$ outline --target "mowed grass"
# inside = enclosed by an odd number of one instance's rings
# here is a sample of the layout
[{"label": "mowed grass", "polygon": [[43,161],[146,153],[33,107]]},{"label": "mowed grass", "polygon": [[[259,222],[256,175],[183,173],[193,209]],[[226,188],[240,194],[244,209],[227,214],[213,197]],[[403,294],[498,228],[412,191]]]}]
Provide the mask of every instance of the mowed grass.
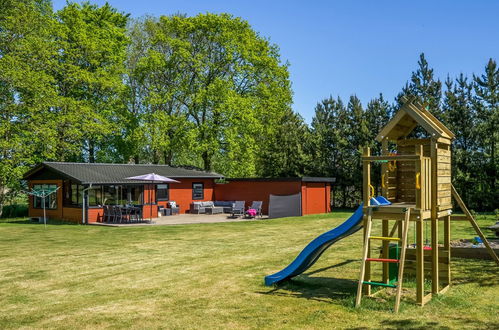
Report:
[{"label": "mowed grass", "polygon": [[[296,218],[215,224],[122,228],[70,225],[43,225],[18,222],[0,223],[0,328],[121,328],[125,327],[144,328],[348,328],[461,329],[466,328],[499,329],[499,292],[498,269],[491,261],[453,259],[453,284],[451,289],[422,308],[412,304],[411,282],[399,314],[392,314],[393,297],[385,295],[377,299],[364,299],[362,309],[353,308],[362,248],[361,231],[333,245],[311,269],[291,282],[278,288],[263,286],[263,276],[280,270],[290,262],[311,239],[343,222],[352,213],[338,212],[327,215],[318,215]],[[467,222],[458,222],[453,225],[453,238],[470,238],[476,236]],[[493,223],[493,217],[481,218],[480,225],[484,227]]]}]

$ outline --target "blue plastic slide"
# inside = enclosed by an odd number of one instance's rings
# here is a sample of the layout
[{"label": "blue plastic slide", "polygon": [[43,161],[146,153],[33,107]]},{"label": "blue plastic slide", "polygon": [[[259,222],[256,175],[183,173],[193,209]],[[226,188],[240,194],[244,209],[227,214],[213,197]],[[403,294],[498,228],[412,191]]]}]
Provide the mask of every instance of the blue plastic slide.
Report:
[{"label": "blue plastic slide", "polygon": [[[349,219],[337,227],[319,236],[308,244],[291,264],[282,270],[274,274],[265,277],[265,285],[270,286],[287,280],[302,273],[312,266],[319,258],[326,249],[336,242],[356,232],[362,228],[363,222],[363,204],[361,204]],[[382,196],[371,199],[371,205],[388,205],[392,204]]]}]

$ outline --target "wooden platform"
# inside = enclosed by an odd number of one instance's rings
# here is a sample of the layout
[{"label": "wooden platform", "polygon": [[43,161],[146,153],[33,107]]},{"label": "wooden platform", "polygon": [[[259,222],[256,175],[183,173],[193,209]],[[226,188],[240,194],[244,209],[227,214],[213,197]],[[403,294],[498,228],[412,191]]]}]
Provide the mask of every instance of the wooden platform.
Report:
[{"label": "wooden platform", "polygon": [[373,211],[372,215],[373,219],[392,220],[403,220],[405,211],[410,208],[412,209],[410,219],[410,221],[418,221],[430,219],[431,215],[430,210],[421,210],[417,209],[415,204],[409,203],[392,203],[394,204],[381,206],[375,205],[371,205],[363,208],[366,213],[367,209],[372,209]]}]

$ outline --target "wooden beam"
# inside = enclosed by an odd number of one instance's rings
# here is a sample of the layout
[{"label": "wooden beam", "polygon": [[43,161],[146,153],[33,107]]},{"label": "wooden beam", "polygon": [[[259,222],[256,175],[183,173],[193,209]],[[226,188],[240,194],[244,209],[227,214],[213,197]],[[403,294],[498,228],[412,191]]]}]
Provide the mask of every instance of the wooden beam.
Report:
[{"label": "wooden beam", "polygon": [[413,102],[414,105],[419,107],[420,111],[422,111],[427,117],[450,137],[450,139],[453,139],[455,136],[453,132],[451,131],[440,121],[430,112],[424,107],[417,102]]},{"label": "wooden beam", "polygon": [[367,217],[364,213],[364,225],[365,223],[364,230],[365,228],[364,235],[364,241],[362,261],[359,277],[355,307],[360,307],[361,300],[362,298],[363,288],[368,292],[364,292],[368,295],[370,295],[370,285],[363,285],[363,281],[368,281],[369,276],[366,268],[370,263],[366,262],[366,261],[369,256],[370,246],[369,242],[369,238],[371,231],[372,221],[372,209],[368,209]]},{"label": "wooden beam", "polygon": [[408,231],[410,223],[409,222],[411,210],[410,208],[405,211],[405,217],[403,225],[402,246],[400,255],[400,259],[398,273],[398,278],[396,298],[395,306],[394,310],[396,314],[398,312],[401,298],[403,281],[404,269],[405,261],[408,236]]},{"label": "wooden beam", "polygon": [[479,236],[489,252],[489,253],[494,261],[495,261],[498,266],[499,264],[499,258],[491,247],[488,241],[483,234],[483,233],[470,212],[467,208],[454,186],[451,183],[452,194],[454,198],[457,202],[462,211],[465,213],[476,232]]},{"label": "wooden beam", "polygon": [[[388,187],[389,179],[388,181],[389,172],[388,168],[387,163],[381,163],[381,174],[382,195],[386,198],[388,198]],[[384,284],[389,282],[389,263],[383,263],[382,270],[382,280]],[[389,255],[389,241],[384,240],[382,243],[382,257],[386,259]],[[385,219],[386,220],[382,220],[382,236],[387,237],[389,234],[389,220]],[[388,143],[388,139],[384,138],[382,141],[381,153],[384,157],[389,154]]]},{"label": "wooden beam", "polygon": [[[370,200],[371,168],[371,164],[368,162],[363,162],[363,199],[364,207],[370,207]],[[372,209],[367,210],[368,217],[364,218],[364,237],[368,242],[367,254],[366,258],[370,256],[369,241],[368,237],[370,234],[370,228],[368,233],[367,227],[371,225],[372,221],[371,214],[372,216]],[[370,263],[365,264],[364,260],[364,281],[370,281],[371,271],[371,267]],[[362,154],[366,157],[369,157],[371,152],[369,147],[365,147]],[[371,286],[365,284],[364,289],[366,295],[371,295]],[[366,212],[363,213],[366,215]]]},{"label": "wooden beam", "polygon": [[420,160],[422,156],[416,155],[392,155],[394,156],[387,155],[384,155],[380,156],[362,156],[362,160],[365,162],[376,161],[391,161],[398,160],[409,161],[414,160],[412,161]]},{"label": "wooden beam", "polygon": [[424,303],[424,238],[423,221],[417,221],[416,224],[416,303],[423,305]]},{"label": "wooden beam", "polygon": [[432,137],[438,138],[439,137],[449,137],[445,133],[422,112],[416,107],[410,103],[405,103],[404,106],[404,110],[424,128],[428,133],[432,134]]},{"label": "wooden beam", "polygon": [[431,142],[431,138],[418,139],[416,138],[412,138],[410,139],[400,139],[396,141],[398,146],[404,146],[417,144],[421,144],[425,145],[430,143]]},{"label": "wooden beam", "polygon": [[392,130],[398,123],[407,113],[402,109],[400,109],[395,115],[385,126],[378,134],[376,137],[376,141],[380,142],[385,138],[389,136],[389,134]]},{"label": "wooden beam", "polygon": [[437,214],[437,182],[438,178],[437,173],[437,148],[438,148],[436,139],[432,139],[430,143],[431,172],[431,194],[430,199],[431,221],[431,235],[432,257],[432,293],[437,294],[439,293],[439,262],[438,264],[439,256],[438,240],[439,236],[439,224]]}]

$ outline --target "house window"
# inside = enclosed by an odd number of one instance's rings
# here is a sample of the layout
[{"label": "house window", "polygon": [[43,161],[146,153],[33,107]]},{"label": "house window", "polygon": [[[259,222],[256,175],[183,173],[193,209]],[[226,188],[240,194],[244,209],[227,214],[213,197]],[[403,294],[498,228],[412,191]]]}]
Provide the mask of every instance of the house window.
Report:
[{"label": "house window", "polygon": [[[45,200],[45,208],[48,209],[57,209],[57,193],[55,192],[44,198],[46,199]],[[40,191],[42,190],[47,191],[51,191],[57,189],[57,185],[47,184],[43,184],[45,185],[33,185],[33,190],[37,190]],[[41,197],[33,196],[33,208],[39,209],[43,208],[43,200]]]},{"label": "house window", "polygon": [[143,186],[133,185],[129,185],[125,186],[122,186],[121,193],[121,200],[120,204],[130,204],[139,205],[143,203],[142,198],[143,190]]},{"label": "house window", "polygon": [[200,200],[204,199],[204,184],[202,183],[193,183],[192,188],[192,199],[195,200]]},{"label": "house window", "polygon": [[160,184],[156,185],[156,200],[159,201],[168,201],[169,199],[169,188],[168,184]]},{"label": "house window", "polygon": [[99,185],[95,186],[93,186],[87,190],[88,198],[88,205],[91,206],[98,206],[102,205],[102,187]]},{"label": "house window", "polygon": [[118,194],[119,186],[109,185],[105,185],[107,186],[103,186],[102,200],[102,204],[105,205],[117,205],[118,199]]}]

